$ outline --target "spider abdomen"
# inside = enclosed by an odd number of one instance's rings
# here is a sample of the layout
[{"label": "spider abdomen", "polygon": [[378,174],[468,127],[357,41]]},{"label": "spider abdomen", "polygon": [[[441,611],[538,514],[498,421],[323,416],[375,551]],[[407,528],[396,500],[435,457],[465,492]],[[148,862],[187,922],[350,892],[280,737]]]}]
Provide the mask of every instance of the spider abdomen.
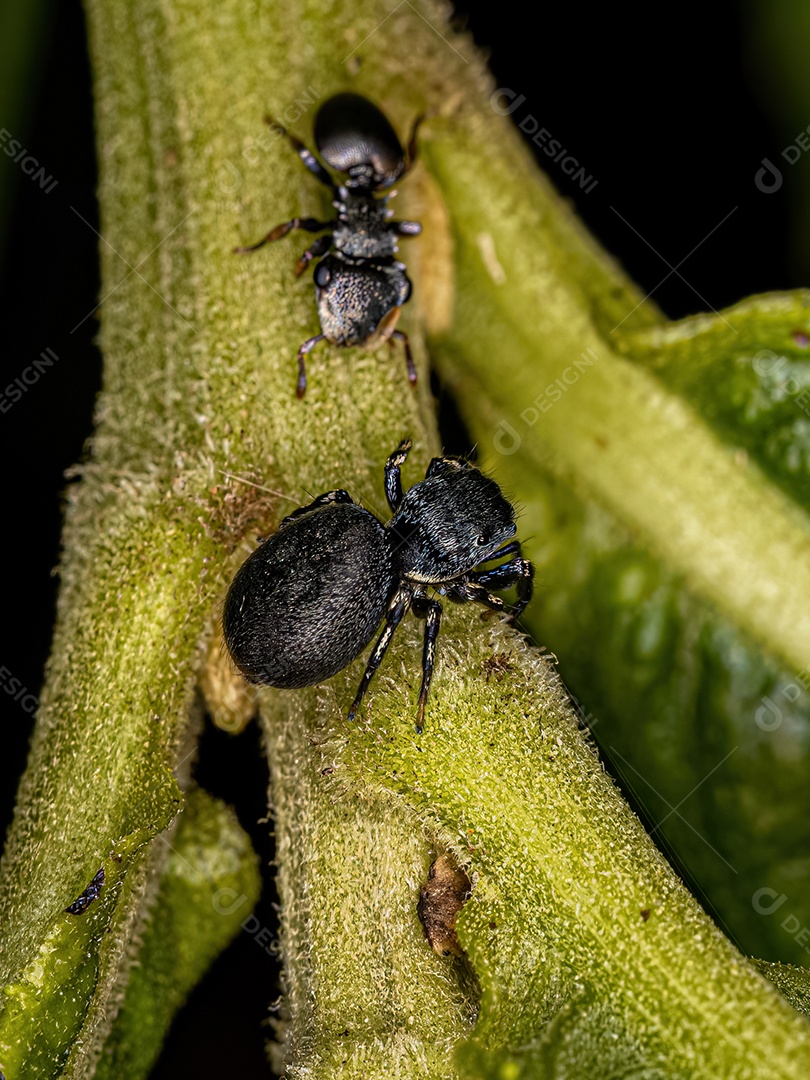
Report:
[{"label": "spider abdomen", "polygon": [[253,552],[237,573],[226,598],[223,620],[225,639],[235,664],[251,682],[283,688],[297,688],[321,682],[344,668],[366,647],[383,619],[394,579],[393,558],[384,526],[369,512],[356,504],[330,503],[290,520]]}]

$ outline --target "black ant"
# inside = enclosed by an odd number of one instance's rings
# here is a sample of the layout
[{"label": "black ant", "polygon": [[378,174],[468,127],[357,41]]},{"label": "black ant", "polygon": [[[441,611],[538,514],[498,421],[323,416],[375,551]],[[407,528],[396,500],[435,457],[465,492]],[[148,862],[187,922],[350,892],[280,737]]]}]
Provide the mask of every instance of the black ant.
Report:
[{"label": "black ant", "polygon": [[379,196],[410,169],[414,161],[416,132],[422,117],[415,122],[406,155],[390,122],[376,105],[358,94],[347,92],[330,97],[319,109],[313,126],[317,148],[325,163],[345,178],[337,185],[325,167],[305,145],[285,131],[305,166],[331,190],[337,217],[324,223],[313,218],[295,218],[274,228],[258,243],[234,249],[238,252],[253,251],[298,229],[313,233],[329,229],[304,252],[295,265],[296,276],[301,274],[313,259],[322,257],[313,270],[321,333],[303,342],[298,351],[297,397],[302,398],[307,386],[304,357],[322,339],[340,346],[363,345],[375,346],[392,339],[403,341],[409,381],[415,385],[417,374],[406,333],[395,329],[402,305],[410,298],[412,287],[404,264],[395,259],[398,237],[418,236],[422,227],[417,221],[396,221],[386,203],[395,193]]}]

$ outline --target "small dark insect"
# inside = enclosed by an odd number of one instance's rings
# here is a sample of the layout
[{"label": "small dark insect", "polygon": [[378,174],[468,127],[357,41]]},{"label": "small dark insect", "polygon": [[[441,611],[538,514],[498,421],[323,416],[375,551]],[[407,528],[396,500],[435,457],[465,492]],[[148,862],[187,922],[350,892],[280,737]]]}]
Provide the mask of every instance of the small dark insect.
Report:
[{"label": "small dark insect", "polygon": [[78,898],[65,909],[65,912],[74,915],[82,915],[87,909],[99,896],[105,880],[105,874],[103,866],[101,866],[92,881]]},{"label": "small dark insect", "polygon": [[442,956],[454,955],[459,956],[464,955],[456,934],[457,915],[472,892],[472,885],[465,871],[458,867],[450,856],[445,854],[437,857],[430,867],[427,881],[422,885],[417,906],[417,912],[426,937],[434,952]]},{"label": "small dark insect", "polygon": [[353,93],[341,93],[325,101],[316,114],[314,131],[317,148],[326,164],[345,178],[338,185],[314,154],[293,136],[285,132],[306,167],[331,190],[336,217],[324,223],[313,218],[296,218],[277,226],[255,244],[234,250],[249,253],[298,229],[314,233],[329,230],[309,247],[296,262],[295,273],[300,276],[313,259],[324,256],[314,269],[317,305],[322,332],[302,343],[298,351],[297,397],[302,398],[307,386],[304,357],[319,341],[326,340],[338,346],[377,345],[395,338],[403,342],[409,380],[414,385],[417,375],[406,333],[395,329],[402,305],[410,298],[411,286],[404,264],[393,258],[398,251],[397,238],[419,235],[422,225],[412,221],[395,221],[387,203],[395,193],[378,197],[377,193],[389,187],[409,170],[414,161],[416,132],[421,116],[414,125],[406,155],[393,128],[380,109],[364,97]]},{"label": "small dark insect", "polygon": [[[284,519],[279,528],[241,565],[226,597],[223,620],[224,637],[234,663],[251,682],[295,689],[324,681],[343,669],[363,651],[384,618],[384,628],[372,651],[347,719],[352,720],[399,624],[409,608],[426,620],[417,731],[421,731],[433,668],[442,607],[431,591],[459,603],[474,601],[517,618],[532,596],[533,566],[521,556],[520,543],[515,539],[515,512],[494,481],[464,459],[452,457],[433,458],[425,478],[403,494],[400,471],[412,444],[405,439],[388,459],[384,471],[385,491],[393,516],[386,526],[342,490],[329,491]],[[487,588],[501,590],[517,585],[517,603],[510,609]],[[509,556],[508,561],[490,569],[475,569],[482,564]]]}]

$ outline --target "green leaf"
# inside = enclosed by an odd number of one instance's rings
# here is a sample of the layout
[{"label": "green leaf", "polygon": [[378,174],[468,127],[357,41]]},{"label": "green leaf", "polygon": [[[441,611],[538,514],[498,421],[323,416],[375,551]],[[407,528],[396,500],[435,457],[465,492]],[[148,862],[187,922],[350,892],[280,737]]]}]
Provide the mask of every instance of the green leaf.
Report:
[{"label": "green leaf", "polygon": [[[117,978],[123,944],[131,931],[130,912],[144,885],[146,844],[168,826],[181,801],[173,776],[165,771],[162,792],[157,787],[147,792],[136,810],[144,823],[83,859],[80,872],[69,860],[60,860],[62,870],[74,879],[56,906],[35,887],[28,896],[22,887],[17,901],[28,918],[22,929],[31,932],[43,921],[45,927],[29,962],[5,978],[0,1003],[0,1061],[6,1076],[39,1078],[60,1075],[76,1042],[84,1038],[92,1042],[98,1008],[105,1006]],[[63,909],[81,894],[101,866],[106,877],[99,897],[81,915],[71,915]],[[4,958],[9,971],[25,941],[21,933],[16,941],[7,937]],[[37,907],[44,907],[45,920],[37,918]]]},{"label": "green leaf", "polygon": [[562,1005],[537,1039],[518,1048],[494,1050],[485,1048],[478,1042],[472,1042],[460,1048],[457,1057],[463,1080],[564,1080],[573,1076],[579,1080],[665,1080],[673,1074],[667,1069],[648,1064],[648,1058],[643,1049],[617,1033],[616,1018],[604,1003],[598,1003],[590,993],[582,992],[578,997]]},{"label": "green leaf", "polygon": [[730,449],[745,452],[739,456],[741,469],[753,462],[805,510],[810,504],[810,292],[799,291],[751,298],[717,316],[702,316],[622,335],[617,341],[627,356],[652,370],[671,391],[689,401]]}]

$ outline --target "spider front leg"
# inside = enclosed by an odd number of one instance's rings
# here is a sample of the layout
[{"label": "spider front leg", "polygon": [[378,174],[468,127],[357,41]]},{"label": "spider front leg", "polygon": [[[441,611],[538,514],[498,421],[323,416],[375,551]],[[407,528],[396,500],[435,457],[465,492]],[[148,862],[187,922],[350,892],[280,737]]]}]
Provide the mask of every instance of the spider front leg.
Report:
[{"label": "spider front leg", "polygon": [[426,619],[423,649],[422,674],[422,680],[419,698],[417,720],[415,728],[417,734],[421,734],[423,727],[424,713],[435,662],[436,642],[439,632],[443,608],[438,601],[429,599],[423,596],[416,596],[413,602],[413,610],[416,615]]},{"label": "spider front leg", "polygon": [[519,576],[516,582],[518,600],[513,607],[510,618],[514,621],[523,612],[533,596],[534,566],[530,561],[521,558],[514,561],[519,564]]},{"label": "spider front leg", "polygon": [[457,603],[476,602],[493,610],[502,612],[507,610],[507,605],[502,599],[489,593],[487,589],[477,582],[468,581],[452,585],[447,588],[447,595],[449,599]]},{"label": "spider front leg", "polygon": [[239,246],[234,249],[234,253],[245,253],[257,250],[266,244],[282,238],[294,229],[298,229],[310,232],[318,232],[328,229],[334,229],[335,222],[321,222],[313,218],[295,218],[271,229],[264,237],[254,244],[245,246]]},{"label": "spider front leg", "polygon": [[412,445],[411,439],[403,439],[396,450],[388,457],[384,469],[384,482],[386,497],[392,512],[396,513],[402,503],[403,495],[400,470],[407,457]]},{"label": "spider front leg", "polygon": [[[517,586],[518,600],[509,613],[512,620],[516,619],[530,602],[533,592],[534,567],[532,563],[519,555],[508,562],[489,570],[470,572],[468,576],[469,584],[481,588],[489,599],[483,600],[478,596],[469,597],[497,609],[507,607],[501,600],[498,605],[490,602],[499,600],[486,592],[486,586],[499,590]],[[515,541],[497,553],[495,557],[520,551],[520,543]]]},{"label": "spider front leg", "polygon": [[408,585],[401,585],[392,598],[388,607],[385,626],[370,656],[354,700],[347,715],[348,721],[353,721],[370,682],[375,672],[379,666],[392,640],[395,630],[410,607],[414,592],[413,587]]}]

